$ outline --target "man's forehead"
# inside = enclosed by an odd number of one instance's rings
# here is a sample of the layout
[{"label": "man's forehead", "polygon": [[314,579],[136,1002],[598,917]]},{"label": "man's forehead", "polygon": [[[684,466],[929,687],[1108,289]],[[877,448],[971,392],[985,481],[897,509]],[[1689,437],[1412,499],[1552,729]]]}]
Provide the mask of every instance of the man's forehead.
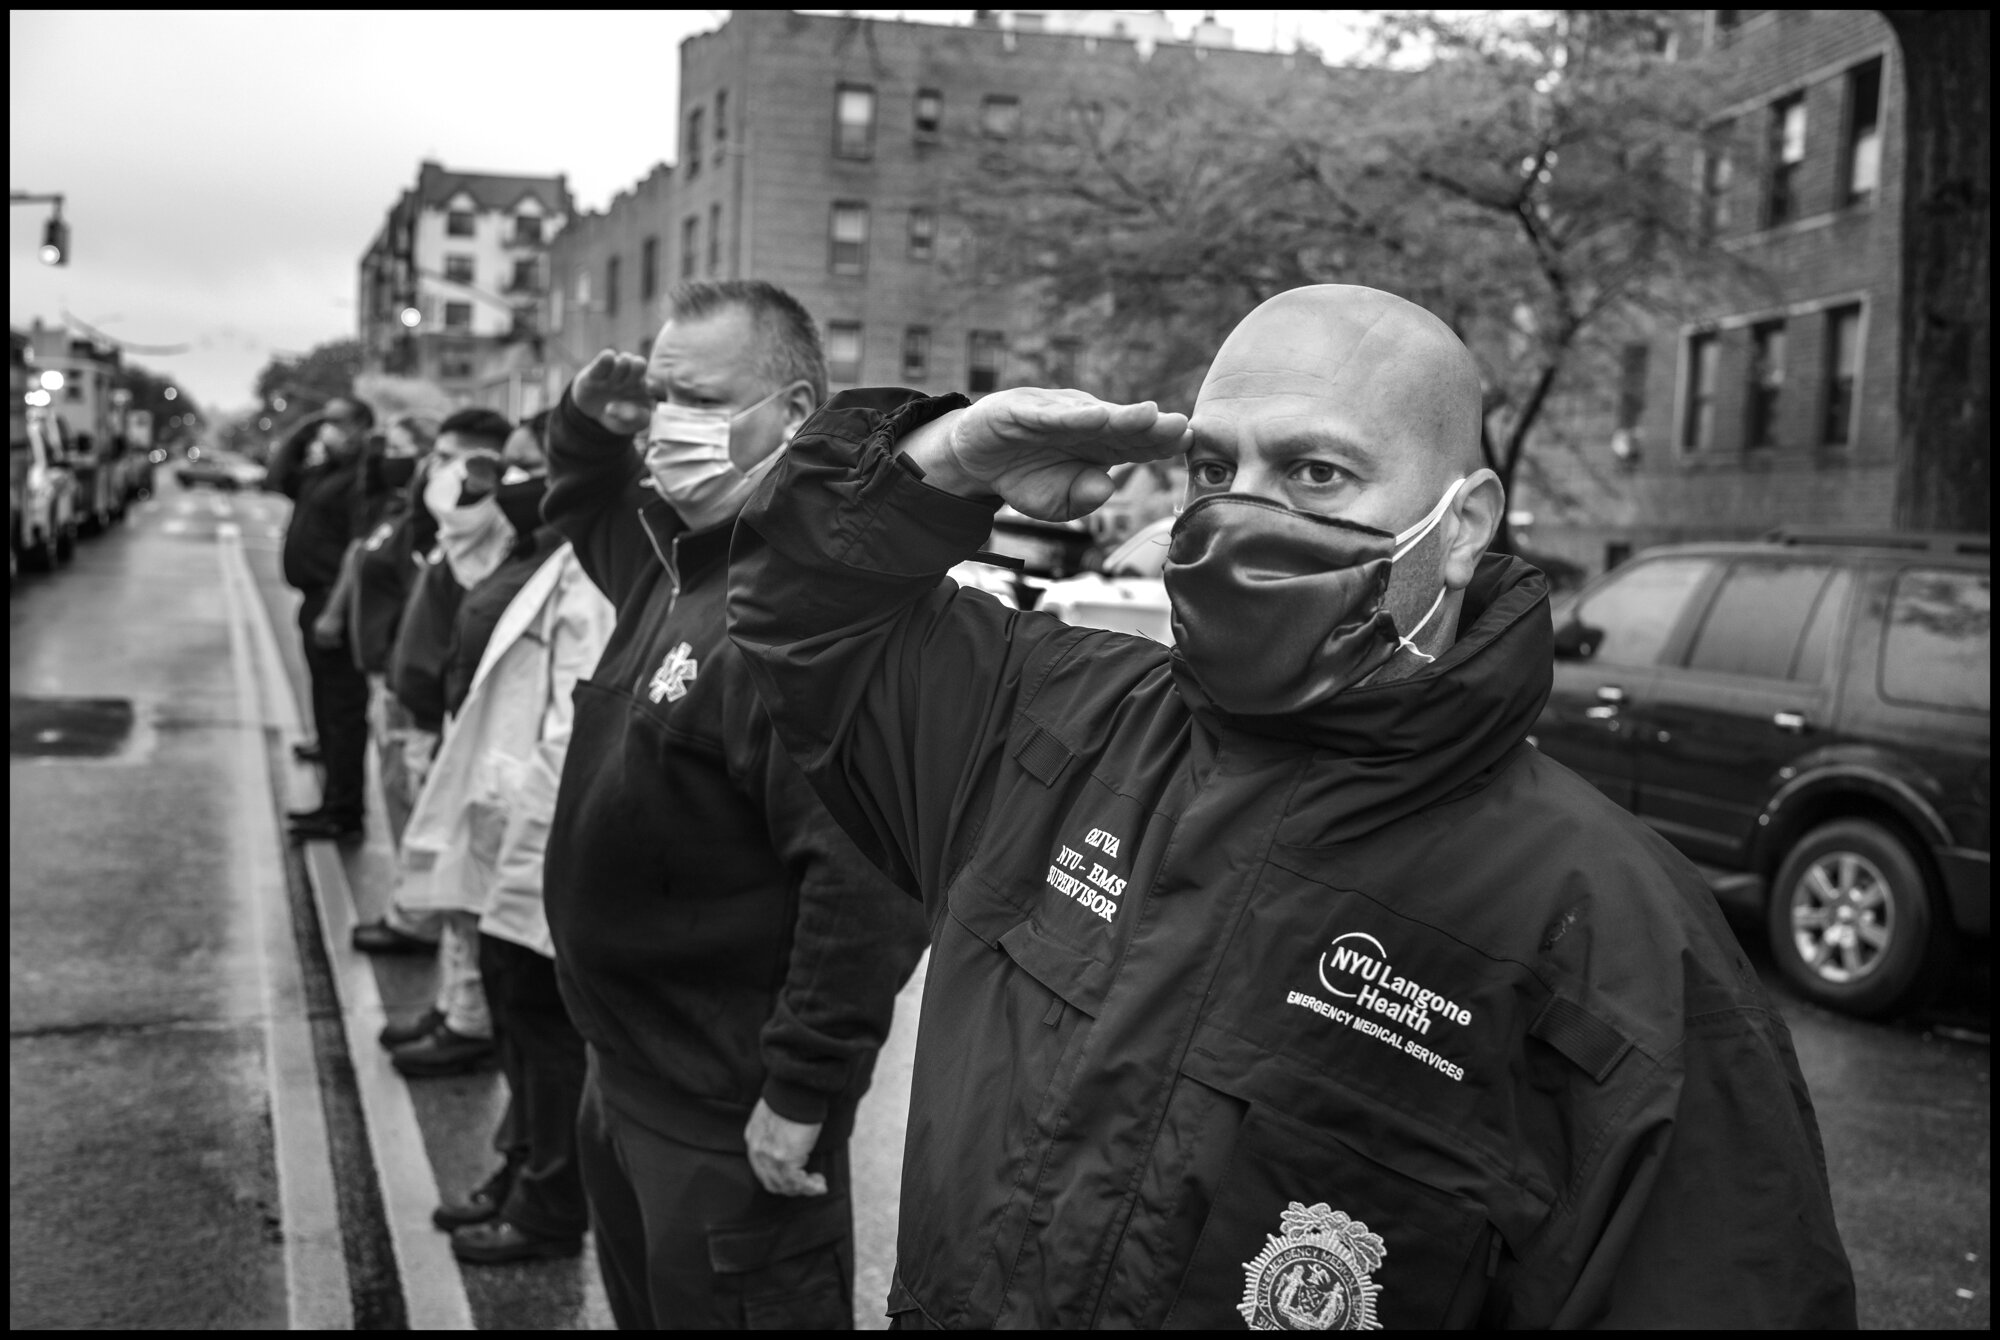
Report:
[{"label": "man's forehead", "polygon": [[684,375],[710,376],[724,375],[749,361],[754,353],[755,326],[746,313],[736,307],[727,307],[697,317],[668,319],[656,337],[649,360],[649,371],[659,375],[674,371]]}]

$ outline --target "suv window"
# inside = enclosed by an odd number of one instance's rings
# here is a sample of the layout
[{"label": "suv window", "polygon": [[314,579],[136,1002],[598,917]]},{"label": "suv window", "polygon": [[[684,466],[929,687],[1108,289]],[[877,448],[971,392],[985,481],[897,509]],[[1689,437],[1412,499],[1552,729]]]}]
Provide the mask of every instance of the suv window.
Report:
[{"label": "suv window", "polygon": [[1678,557],[1636,562],[1624,569],[1608,583],[1578,602],[1572,618],[1586,629],[1587,654],[1602,662],[1639,666],[1656,662],[1679,620],[1690,597],[1714,567],[1715,560],[1701,557]]},{"label": "suv window", "polygon": [[1716,673],[1783,680],[1790,675],[1802,635],[1831,569],[1826,563],[1751,561],[1735,563],[1710,605],[1688,654],[1688,668]]},{"label": "suv window", "polygon": [[1884,698],[1923,705],[1982,712],[1990,711],[1990,573],[1957,570],[1910,568],[1899,574],[1892,592],[1881,660],[1880,683]]}]

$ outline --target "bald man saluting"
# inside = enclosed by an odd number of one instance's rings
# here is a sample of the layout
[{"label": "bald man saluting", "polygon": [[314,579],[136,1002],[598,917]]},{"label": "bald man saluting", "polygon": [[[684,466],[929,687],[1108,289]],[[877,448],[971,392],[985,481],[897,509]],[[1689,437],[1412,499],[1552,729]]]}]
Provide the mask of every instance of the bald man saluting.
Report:
[{"label": "bald man saluting", "polygon": [[[891,1312],[901,1327],[1853,1326],[1853,1280],[1833,1219],[1816,1122],[1786,1031],[1686,860],[1526,740],[1551,685],[1551,630],[1545,579],[1525,562],[1485,552],[1505,505],[1498,478],[1478,465],[1480,390],[1471,356],[1443,323],[1409,302],[1366,288],[1324,285],[1280,294],[1246,317],[1219,351],[1190,418],[1068,391],[1009,389],[977,402],[888,390],[845,393],[811,418],[734,533],[731,620],[781,734],[843,826],[931,914],[933,947],[916,1061]],[[1113,491],[1106,467],[1186,451],[1190,486],[1166,568],[1176,647],[1015,611],[939,577],[982,545],[1001,501],[1050,520],[1089,512]]]}]

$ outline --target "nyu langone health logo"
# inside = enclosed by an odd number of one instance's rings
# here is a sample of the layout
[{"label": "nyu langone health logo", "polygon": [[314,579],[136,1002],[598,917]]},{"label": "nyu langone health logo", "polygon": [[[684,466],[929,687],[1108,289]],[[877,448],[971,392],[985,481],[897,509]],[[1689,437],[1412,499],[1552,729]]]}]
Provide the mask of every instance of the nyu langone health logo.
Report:
[{"label": "nyu langone health logo", "polygon": [[1473,1021],[1472,1011],[1433,989],[1395,971],[1381,942],[1366,933],[1349,932],[1336,937],[1317,960],[1318,981],[1333,1001],[1308,991],[1289,990],[1285,1003],[1312,1011],[1333,1023],[1409,1056],[1456,1083],[1465,1078],[1463,1067],[1416,1040],[1430,1033],[1437,1019],[1464,1027]]}]

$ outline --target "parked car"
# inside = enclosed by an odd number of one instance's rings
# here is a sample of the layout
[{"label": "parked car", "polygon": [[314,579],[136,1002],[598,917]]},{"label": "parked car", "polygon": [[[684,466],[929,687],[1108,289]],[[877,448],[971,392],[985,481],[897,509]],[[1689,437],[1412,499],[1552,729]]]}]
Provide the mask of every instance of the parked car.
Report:
[{"label": "parked car", "polygon": [[65,461],[55,416],[31,410],[16,425],[18,430],[10,442],[10,491],[17,499],[11,544],[20,566],[31,571],[50,571],[73,556],[77,537],[75,483]]},{"label": "parked car", "polygon": [[1990,536],[1781,532],[1760,543],[1684,545],[1646,551],[1555,607],[1555,685],[1534,740],[1645,821],[1703,868],[1719,896],[1761,916],[1778,967],[1809,999],[1850,1014],[1882,1017],[1917,1004],[1938,982],[1957,937],[1990,937]]},{"label": "parked car", "polygon": [[232,453],[194,447],[189,449],[187,461],[176,469],[176,479],[185,488],[204,485],[228,491],[253,490],[261,486],[265,476],[265,468],[248,458]]}]

